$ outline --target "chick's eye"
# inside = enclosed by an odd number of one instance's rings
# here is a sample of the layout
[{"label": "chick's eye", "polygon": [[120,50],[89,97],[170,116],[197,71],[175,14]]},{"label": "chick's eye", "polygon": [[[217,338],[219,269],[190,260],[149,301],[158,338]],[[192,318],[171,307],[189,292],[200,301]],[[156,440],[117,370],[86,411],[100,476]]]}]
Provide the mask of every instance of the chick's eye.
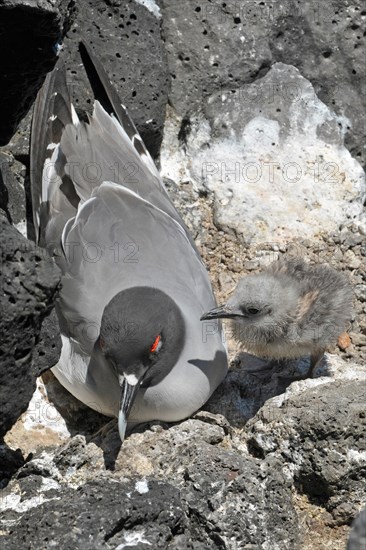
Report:
[{"label": "chick's eye", "polygon": [[254,307],[250,307],[252,308],[248,308],[248,310],[247,310],[249,314],[254,315],[256,315],[259,311],[259,309]]},{"label": "chick's eye", "polygon": [[151,354],[152,353],[155,353],[159,351],[161,347],[162,344],[161,337],[162,336],[158,335],[155,340],[150,349]]}]

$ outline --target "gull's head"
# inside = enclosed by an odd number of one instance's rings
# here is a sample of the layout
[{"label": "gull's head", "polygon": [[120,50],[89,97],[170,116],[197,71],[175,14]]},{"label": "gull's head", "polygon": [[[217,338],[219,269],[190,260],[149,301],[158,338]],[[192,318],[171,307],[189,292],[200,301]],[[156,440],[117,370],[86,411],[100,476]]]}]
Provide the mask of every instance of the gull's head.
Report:
[{"label": "gull's head", "polygon": [[116,373],[121,390],[121,395],[118,419],[119,432],[122,442],[124,438],[129,415],[139,388],[154,385],[161,381],[173,367],[178,359],[184,343],[185,329],[183,317],[177,304],[163,291],[150,287],[133,287],[117,293],[105,307],[102,318],[100,334],[98,342],[101,351]]}]

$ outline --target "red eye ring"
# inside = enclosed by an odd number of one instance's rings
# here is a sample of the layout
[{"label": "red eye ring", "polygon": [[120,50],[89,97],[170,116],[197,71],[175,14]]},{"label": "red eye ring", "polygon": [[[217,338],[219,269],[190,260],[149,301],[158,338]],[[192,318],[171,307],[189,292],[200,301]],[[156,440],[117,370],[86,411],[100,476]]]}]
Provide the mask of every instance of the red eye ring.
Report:
[{"label": "red eye ring", "polygon": [[161,337],[162,336],[158,335],[155,340],[153,344],[150,349],[150,352],[153,353],[155,352],[158,346],[161,339]]}]

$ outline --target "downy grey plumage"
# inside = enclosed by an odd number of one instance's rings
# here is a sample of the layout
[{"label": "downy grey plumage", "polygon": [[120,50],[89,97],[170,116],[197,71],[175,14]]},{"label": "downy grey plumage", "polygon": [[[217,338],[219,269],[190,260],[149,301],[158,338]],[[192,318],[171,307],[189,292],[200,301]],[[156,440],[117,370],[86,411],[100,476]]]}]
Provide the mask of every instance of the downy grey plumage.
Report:
[{"label": "downy grey plumage", "polygon": [[293,260],[282,259],[272,263],[263,272],[243,277],[239,282],[232,296],[225,305],[214,309],[205,314],[201,319],[226,318],[232,319],[233,336],[242,344],[246,350],[261,357],[275,359],[296,358],[310,354],[311,363],[308,375],[311,375],[315,366],[323,355],[325,350],[336,342],[339,335],[346,329],[352,315],[352,289],[345,275],[325,265],[311,266],[301,259]]}]

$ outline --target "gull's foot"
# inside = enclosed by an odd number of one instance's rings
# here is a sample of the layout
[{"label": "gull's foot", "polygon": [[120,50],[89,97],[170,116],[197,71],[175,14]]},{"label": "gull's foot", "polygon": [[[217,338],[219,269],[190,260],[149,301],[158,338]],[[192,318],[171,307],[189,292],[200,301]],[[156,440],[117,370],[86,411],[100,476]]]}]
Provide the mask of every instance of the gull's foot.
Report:
[{"label": "gull's foot", "polygon": [[251,364],[245,366],[245,373],[259,380],[263,383],[268,382],[272,377],[275,372],[279,370],[283,370],[285,363],[283,360],[273,360],[267,361],[256,358],[256,361]]},{"label": "gull's foot", "polygon": [[292,377],[289,373],[282,373],[280,372],[276,375],[283,380],[290,383],[293,381],[298,381],[315,378],[317,376],[314,376],[315,372],[318,368],[323,366],[324,358],[323,354],[319,355],[311,356],[310,360],[310,364],[306,370],[305,368],[302,374],[296,371]]}]

